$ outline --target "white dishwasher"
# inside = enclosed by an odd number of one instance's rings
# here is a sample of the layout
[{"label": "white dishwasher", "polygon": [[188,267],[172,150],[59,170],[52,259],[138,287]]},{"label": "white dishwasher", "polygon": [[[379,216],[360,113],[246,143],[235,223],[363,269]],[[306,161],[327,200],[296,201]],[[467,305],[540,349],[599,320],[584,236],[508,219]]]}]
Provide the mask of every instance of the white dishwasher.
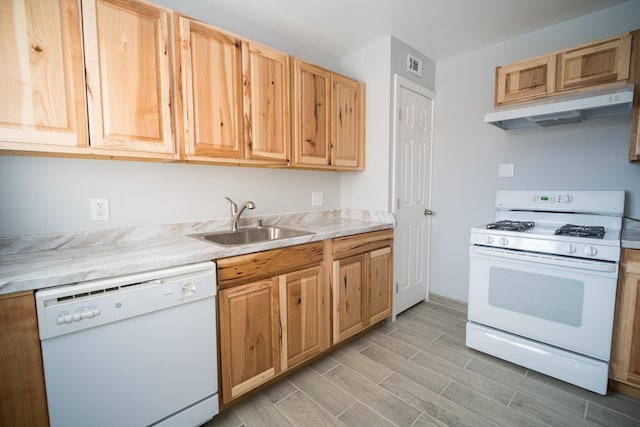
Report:
[{"label": "white dishwasher", "polygon": [[38,291],[36,300],[50,422],[52,427],[97,426],[194,426],[202,424],[218,413],[216,331],[216,280],[214,263],[206,262],[127,276],[86,282]]}]

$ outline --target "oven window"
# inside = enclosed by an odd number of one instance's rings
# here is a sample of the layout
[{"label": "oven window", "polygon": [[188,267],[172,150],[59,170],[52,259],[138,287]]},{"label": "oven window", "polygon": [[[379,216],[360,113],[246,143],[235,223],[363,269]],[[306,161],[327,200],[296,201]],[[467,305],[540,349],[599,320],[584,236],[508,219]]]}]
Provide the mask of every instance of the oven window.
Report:
[{"label": "oven window", "polygon": [[583,308],[584,290],[584,283],[578,280],[496,267],[491,267],[489,282],[489,305],[555,322],[577,327],[581,325]]}]

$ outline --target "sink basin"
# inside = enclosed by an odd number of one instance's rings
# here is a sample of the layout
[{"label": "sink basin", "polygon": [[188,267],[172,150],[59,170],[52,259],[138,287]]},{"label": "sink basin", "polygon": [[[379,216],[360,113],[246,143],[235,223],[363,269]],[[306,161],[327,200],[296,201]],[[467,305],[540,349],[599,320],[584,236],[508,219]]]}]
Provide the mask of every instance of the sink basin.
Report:
[{"label": "sink basin", "polygon": [[196,236],[202,239],[216,244],[230,246],[256,243],[283,239],[312,234],[314,233],[281,227],[269,226],[240,229],[236,231],[226,231],[203,234]]}]

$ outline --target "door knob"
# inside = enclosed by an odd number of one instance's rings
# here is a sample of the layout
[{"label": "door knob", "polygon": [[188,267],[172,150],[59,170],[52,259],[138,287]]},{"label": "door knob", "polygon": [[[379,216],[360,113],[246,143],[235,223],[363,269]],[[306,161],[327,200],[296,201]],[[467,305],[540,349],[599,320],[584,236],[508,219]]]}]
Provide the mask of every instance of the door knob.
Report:
[{"label": "door knob", "polygon": [[431,216],[433,213],[433,211],[429,209],[425,209],[424,212],[424,216]]}]

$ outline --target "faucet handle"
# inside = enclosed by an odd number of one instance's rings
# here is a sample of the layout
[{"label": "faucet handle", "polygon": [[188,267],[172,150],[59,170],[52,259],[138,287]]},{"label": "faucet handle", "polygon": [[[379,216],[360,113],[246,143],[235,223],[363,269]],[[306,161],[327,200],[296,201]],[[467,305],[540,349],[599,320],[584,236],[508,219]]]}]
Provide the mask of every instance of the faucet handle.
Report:
[{"label": "faucet handle", "polygon": [[236,214],[238,210],[238,206],[233,200],[228,197],[225,196],[224,198],[230,203],[231,213],[232,216]]}]

